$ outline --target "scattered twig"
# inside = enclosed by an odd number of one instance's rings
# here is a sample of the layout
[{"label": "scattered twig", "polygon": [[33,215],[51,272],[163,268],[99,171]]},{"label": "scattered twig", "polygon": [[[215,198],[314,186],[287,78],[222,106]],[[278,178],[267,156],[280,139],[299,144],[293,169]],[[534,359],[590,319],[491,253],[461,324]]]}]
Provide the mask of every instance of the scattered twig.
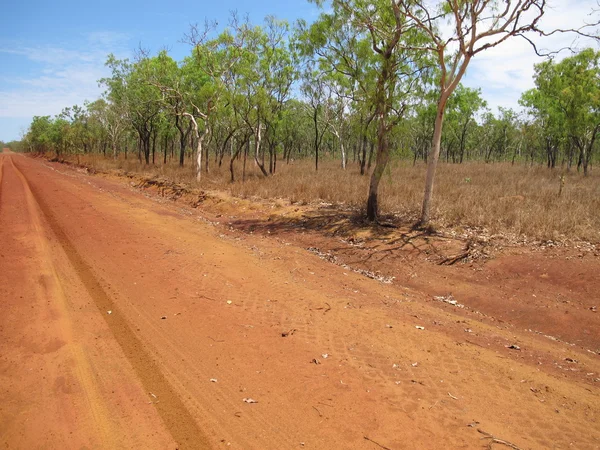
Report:
[{"label": "scattered twig", "polygon": [[217,340],[210,336],[207,337],[215,342],[220,342],[218,343],[226,342],[223,340]]},{"label": "scattered twig", "polygon": [[439,401],[438,399],[435,403],[428,407],[430,408],[427,409],[431,409],[435,407],[439,402]]},{"label": "scattered twig", "polygon": [[491,434],[486,432],[481,429],[478,428],[477,431],[485,436],[480,439],[490,439],[490,443],[489,441],[487,448],[491,450],[494,443],[502,445],[504,445],[513,449],[514,450],[522,450],[521,448],[507,441],[497,438]]},{"label": "scattered twig", "polygon": [[458,400],[458,398],[454,396],[449,392],[448,393],[449,397],[453,399]]},{"label": "scattered twig", "polygon": [[312,309],[314,310],[324,310],[324,313],[326,313],[331,310],[331,307],[329,303],[325,302],[325,305],[327,305],[327,308],[323,307],[315,308]]},{"label": "scattered twig", "polygon": [[366,436],[364,436],[364,439],[375,444],[381,448],[385,450],[391,450],[390,448],[383,445],[373,440]]},{"label": "scattered twig", "polygon": [[437,264],[440,265],[453,265],[456,263],[469,257],[470,254],[467,250],[467,252],[454,256],[446,258]]},{"label": "scattered twig", "polygon": [[283,337],[285,337],[293,335],[297,330],[296,329],[292,329],[286,332],[282,332],[281,335]]},{"label": "scattered twig", "polygon": [[318,402],[318,404],[330,407],[334,407],[333,405],[322,402]]},{"label": "scattered twig", "polygon": [[311,407],[316,410],[320,417],[321,417],[323,416],[321,412],[314,406]]}]

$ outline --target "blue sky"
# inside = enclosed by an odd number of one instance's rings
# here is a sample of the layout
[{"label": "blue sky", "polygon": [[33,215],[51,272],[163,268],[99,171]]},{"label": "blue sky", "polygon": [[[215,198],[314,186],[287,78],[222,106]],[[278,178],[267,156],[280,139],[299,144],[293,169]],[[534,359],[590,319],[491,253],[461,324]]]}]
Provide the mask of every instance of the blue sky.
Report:
[{"label": "blue sky", "polygon": [[[293,21],[300,17],[310,21],[317,17],[318,11],[315,5],[303,0],[291,1],[257,0],[250,2],[235,0],[223,0],[210,2],[182,0],[173,4],[163,1],[118,1],[113,0],[93,2],[36,0],[27,2],[11,2],[11,6],[2,8],[2,25],[0,29],[0,140],[7,141],[20,138],[21,132],[26,130],[33,115],[57,115],[63,108],[98,98],[102,92],[96,81],[108,74],[104,65],[108,52],[122,58],[130,57],[139,44],[155,53],[166,46],[174,58],[179,60],[189,53],[189,47],[179,42],[192,23],[204,23],[205,18],[217,20],[222,26],[226,23],[231,11],[236,10],[242,15],[248,13],[253,23],[259,23],[268,14]],[[533,63],[539,62],[525,41],[509,41],[504,45],[480,55],[473,61],[464,84],[483,89],[484,96],[493,110],[498,106],[516,107],[521,91],[532,87]],[[545,20],[549,27],[556,26],[566,27],[580,24],[596,0],[554,0],[554,7],[549,9]],[[570,38],[556,36],[546,41],[546,48],[559,48],[572,42]]]},{"label": "blue sky", "polygon": [[11,2],[10,8],[2,8],[2,26],[0,30],[0,140],[7,141],[20,138],[21,131],[25,131],[34,115],[55,115],[67,106],[98,98],[102,94],[96,80],[108,74],[103,65],[109,52],[121,57],[131,57],[134,50],[140,45],[154,52],[166,47],[175,59],[181,59],[189,53],[189,46],[180,42],[190,25],[196,23],[203,24],[206,17],[225,25],[232,10],[242,15],[248,14],[252,23],[260,23],[266,15],[273,15],[293,21],[300,17],[312,21],[317,15],[317,7],[305,1],[287,2],[268,0],[242,2],[238,0],[200,1],[183,0],[173,3],[162,1],[127,1],[103,0],[98,2],[37,0]]}]

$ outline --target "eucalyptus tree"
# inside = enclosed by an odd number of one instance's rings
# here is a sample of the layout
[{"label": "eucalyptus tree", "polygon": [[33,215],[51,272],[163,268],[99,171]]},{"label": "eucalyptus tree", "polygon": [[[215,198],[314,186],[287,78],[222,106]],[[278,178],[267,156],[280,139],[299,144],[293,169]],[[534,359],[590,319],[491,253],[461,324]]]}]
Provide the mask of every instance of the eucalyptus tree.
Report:
[{"label": "eucalyptus tree", "polygon": [[52,148],[54,148],[55,154],[57,159],[60,159],[61,155],[65,153],[69,147],[71,141],[69,133],[70,125],[69,121],[59,115],[52,120],[48,132],[49,141]]},{"label": "eucalyptus tree", "polygon": [[113,159],[117,159],[119,143],[127,127],[128,122],[125,109],[123,103],[101,98],[87,105],[88,114],[96,120],[100,125],[107,137],[111,147]]},{"label": "eucalyptus tree", "polygon": [[315,170],[318,171],[319,159],[319,151],[328,127],[328,112],[326,105],[329,99],[330,92],[323,76],[310,66],[303,74],[303,82],[301,86],[301,90],[306,101],[305,106],[312,123],[314,136],[313,147],[315,158]]},{"label": "eucalyptus tree", "polygon": [[[287,24],[267,17],[265,32],[261,27],[252,27],[247,21],[240,21],[236,14],[232,14],[228,27],[214,39],[209,39],[210,31],[215,27],[208,23],[201,32],[198,27],[192,27],[185,40],[193,45],[193,60],[196,67],[208,80],[197,77],[193,78],[196,82],[201,81],[201,85],[190,91],[198,96],[191,101],[193,112],[185,114],[192,120],[198,144],[197,159],[199,180],[202,166],[202,144],[210,134],[216,112],[221,111],[221,117],[227,117],[229,113],[228,108],[232,108],[234,115],[234,129],[238,129],[241,121],[249,128],[255,139],[255,161],[265,176],[267,172],[258,157],[263,131],[267,126],[273,103],[281,105],[289,93],[291,83],[287,56],[284,49],[286,42]],[[203,121],[205,131],[200,135],[197,117]],[[232,157],[230,164],[233,180],[233,162],[239,153],[237,150]],[[242,139],[243,144],[248,143],[249,135]],[[284,82],[279,85],[275,80]]]},{"label": "eucalyptus tree", "polygon": [[196,94],[193,90],[196,86],[190,86],[195,83],[190,79],[197,74],[196,65],[187,57],[181,66],[163,50],[155,57],[149,59],[148,69],[155,65],[156,70],[148,70],[146,82],[156,87],[160,90],[162,98],[162,104],[165,111],[174,118],[174,123],[179,135],[179,166],[184,167],[186,145],[192,128],[192,121],[188,119],[189,111],[193,108],[190,97]]},{"label": "eucalyptus tree", "polygon": [[415,106],[412,110],[409,120],[410,125],[408,130],[411,140],[411,145],[413,153],[413,165],[416,164],[417,159],[422,159],[426,162],[431,146],[431,142],[434,130],[434,126],[436,111],[436,94],[434,90],[430,89],[423,94],[421,103]]},{"label": "eucalyptus tree", "polygon": [[[285,103],[291,94],[291,88],[298,75],[295,63],[295,53],[290,43],[290,31],[288,23],[268,16],[263,26],[252,26],[247,22],[239,25],[233,31],[235,37],[229,37],[226,33],[225,38],[236,39],[244,45],[228,47],[230,58],[235,58],[235,63],[231,68],[227,81],[231,103],[236,116],[248,129],[252,134],[254,142],[253,160],[264,176],[268,176],[269,172],[265,167],[263,141],[266,133],[270,134],[271,142],[269,149],[271,168],[275,143],[273,139],[277,132],[276,128],[281,124],[282,111]],[[263,158],[258,158],[262,149]]]},{"label": "eucalyptus tree", "polygon": [[405,21],[405,27],[420,29],[427,37],[427,42],[420,45],[409,45],[405,49],[420,52],[428,52],[435,57],[439,71],[437,78],[438,97],[434,131],[428,164],[420,224],[427,225],[430,219],[435,173],[439,157],[445,111],[448,100],[459,84],[472,60],[477,54],[517,37],[525,39],[531,43],[536,53],[540,54],[531,38],[535,35],[546,36],[557,33],[572,33],[586,36],[586,30],[594,28],[598,23],[584,25],[578,29],[562,29],[544,30],[540,25],[540,21],[548,7],[546,0],[505,0],[501,2],[489,0],[441,0],[433,5],[422,0],[391,0]]},{"label": "eucalyptus tree", "polygon": [[372,115],[377,121],[377,143],[376,164],[371,176],[367,204],[367,219],[374,221],[378,219],[378,190],[380,181],[390,157],[389,135],[402,119],[418,91],[426,62],[421,54],[402,51],[403,47],[419,45],[423,40],[420,31],[406,26],[406,19],[396,1],[381,0],[369,3],[358,0],[333,0],[331,12],[323,12],[317,21],[309,29],[309,35],[325,70],[333,70],[350,77],[357,85],[367,104],[372,105]]},{"label": "eucalyptus tree", "polygon": [[30,145],[30,149],[32,152],[43,153],[51,149],[52,139],[52,135],[51,131],[52,125],[52,121],[50,116],[34,116],[26,134],[26,139]]},{"label": "eucalyptus tree", "polygon": [[104,108],[106,107],[106,103],[103,99],[99,99],[93,102],[85,102],[84,105],[86,110],[89,146],[92,151],[96,150],[98,152],[102,151],[103,155],[106,156],[106,151],[109,144],[111,143],[107,128],[104,122]]},{"label": "eucalyptus tree", "polygon": [[82,106],[75,105],[71,107],[65,107],[57,117],[55,121],[59,119],[65,123],[60,127],[62,135],[61,139],[64,150],[77,155],[78,163],[81,152],[85,154],[90,151],[92,136],[89,124],[89,114]]},{"label": "eucalyptus tree", "polygon": [[588,175],[588,169],[600,127],[600,52],[588,48],[573,56],[566,58],[559,62],[547,61],[535,66],[535,88],[524,93],[520,101],[543,126],[549,167],[555,167],[561,141],[567,148],[568,168],[572,165],[573,149],[577,149],[579,154],[577,168],[583,168],[584,174]]},{"label": "eucalyptus tree", "polygon": [[[361,175],[365,173],[367,140],[369,140],[369,130],[375,116],[375,107],[373,96],[377,81],[377,58],[373,51],[365,27],[361,28],[348,19],[348,4],[344,5],[339,4],[338,8],[344,8],[346,15],[342,17],[332,14],[322,14],[319,20],[309,26],[300,20],[300,47],[307,69],[306,85],[311,86],[311,78],[318,78],[320,83],[329,93],[329,101],[334,93],[341,110],[336,107],[338,119],[347,118],[351,129],[360,137],[357,141]],[[314,86],[308,92],[307,102],[310,102],[310,95],[318,92],[318,86]],[[341,129],[334,126],[331,130],[334,134],[339,134]],[[342,167],[345,168],[344,153],[344,147],[342,153]],[[334,123],[328,120],[327,126]],[[357,146],[355,145],[355,157],[357,153]],[[328,118],[332,115],[327,111]]]},{"label": "eucalyptus tree", "polygon": [[314,64],[311,60],[307,64],[302,76],[303,81],[301,87],[301,91],[305,101],[304,105],[312,122],[314,135],[313,146],[315,153],[315,170],[318,170],[319,152],[325,136],[329,133],[335,137],[339,143],[342,169],[347,169],[346,132],[352,99],[352,95],[348,79],[335,71],[315,70]]},{"label": "eucalyptus tree", "polygon": [[351,90],[346,82],[345,78],[340,77],[339,74],[333,74],[339,76],[328,77],[331,82],[330,86],[330,90],[332,94],[326,104],[329,130],[337,139],[340,147],[341,165],[341,169],[346,169],[347,163],[347,149],[345,141],[347,137],[349,111],[351,104]]},{"label": "eucalyptus tree", "polygon": [[306,114],[307,106],[304,102],[294,98],[287,101],[282,111],[280,130],[282,138],[283,152],[283,157],[288,164],[294,155],[301,156],[303,148],[309,148],[311,139],[310,137],[311,133],[312,125]]},{"label": "eucalyptus tree", "polygon": [[463,162],[468,142],[468,134],[474,127],[477,114],[488,105],[481,95],[481,90],[465,87],[459,84],[453,96],[449,99],[447,107],[447,123],[446,132],[442,134],[448,144],[446,150],[447,154],[446,156],[447,160],[451,157],[453,162]]},{"label": "eucalyptus tree", "polygon": [[128,59],[118,60],[113,55],[109,55],[106,65],[111,69],[112,74],[110,78],[104,78],[100,82],[108,88],[107,96],[110,101],[123,105],[129,122],[138,135],[138,153],[141,161],[141,154],[143,150],[146,165],[150,163],[150,141],[162,106],[160,91],[154,86],[147,83],[148,72],[154,69],[151,62],[144,58],[132,64]]}]

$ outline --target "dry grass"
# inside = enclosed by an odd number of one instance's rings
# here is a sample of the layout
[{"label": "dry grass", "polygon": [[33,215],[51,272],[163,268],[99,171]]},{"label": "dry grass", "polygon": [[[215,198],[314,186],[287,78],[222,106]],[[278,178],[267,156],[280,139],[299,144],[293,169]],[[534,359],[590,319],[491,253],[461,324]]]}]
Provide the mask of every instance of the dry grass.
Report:
[{"label": "dry grass", "polygon": [[[586,178],[576,172],[566,173],[563,193],[559,196],[561,170],[551,171],[544,167],[523,165],[471,163],[457,165],[440,163],[437,173],[434,202],[434,223],[439,227],[458,229],[465,227],[485,228],[490,233],[509,233],[537,239],[579,239],[600,242],[600,174],[594,172]],[[225,190],[238,197],[282,198],[303,204],[319,201],[364,208],[369,176],[360,176],[357,164],[351,164],[346,171],[341,170],[337,161],[321,161],[319,172],[315,172],[313,161],[306,160],[279,164],[276,175],[265,180],[249,161],[246,181],[241,183],[241,164],[236,163],[236,183],[230,183],[228,160],[220,169],[211,161],[211,171],[200,183],[203,189]],[[394,214],[402,221],[408,224],[417,220],[421,205],[425,170],[423,163],[414,167],[407,162],[397,161],[387,170],[381,183],[380,206],[382,214]],[[88,156],[83,162],[97,169],[107,170],[116,168],[131,172],[140,172],[163,175],[178,182],[196,184],[192,162],[186,161],[187,167],[180,169],[175,163],[148,168],[134,159],[113,161],[96,156]]]}]

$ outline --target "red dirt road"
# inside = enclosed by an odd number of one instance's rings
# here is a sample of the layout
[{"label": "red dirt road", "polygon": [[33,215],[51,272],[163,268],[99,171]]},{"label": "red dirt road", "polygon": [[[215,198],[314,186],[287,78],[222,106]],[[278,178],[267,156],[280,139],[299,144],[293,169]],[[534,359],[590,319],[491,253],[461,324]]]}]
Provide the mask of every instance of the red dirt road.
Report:
[{"label": "red dirt road", "polygon": [[[522,327],[507,329],[449,307],[431,304],[431,296],[397,282],[387,285],[325,261],[301,247],[268,236],[230,233],[189,209],[148,198],[118,182],[87,176],[76,171],[13,154],[2,154],[0,160],[0,446],[4,448],[187,448],[325,449],[480,448],[505,441],[521,448],[600,448],[600,360],[592,351],[525,331]],[[520,351],[492,344],[498,342],[519,342]]]}]

